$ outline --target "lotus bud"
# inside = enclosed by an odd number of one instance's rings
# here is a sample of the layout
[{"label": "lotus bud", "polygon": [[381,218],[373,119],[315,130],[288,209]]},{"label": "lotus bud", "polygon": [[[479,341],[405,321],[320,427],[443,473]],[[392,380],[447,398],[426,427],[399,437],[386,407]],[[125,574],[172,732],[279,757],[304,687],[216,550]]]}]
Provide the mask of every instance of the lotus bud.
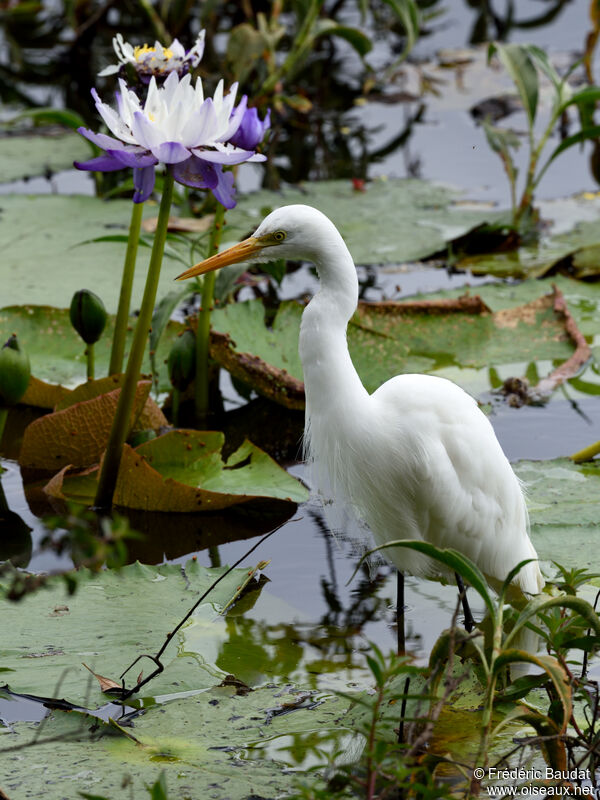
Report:
[{"label": "lotus bud", "polygon": [[70,308],[70,319],[73,326],[86,344],[91,345],[98,341],[104,329],[107,318],[107,312],[101,299],[94,293],[86,289],[81,289],[73,295]]},{"label": "lotus bud", "polygon": [[30,365],[28,356],[20,347],[16,335],[12,335],[0,350],[0,406],[9,406],[17,404],[24,395],[30,380]]},{"label": "lotus bud", "polygon": [[195,372],[195,337],[192,331],[187,329],[176,339],[168,356],[168,367],[169,377],[173,387],[179,391],[184,391],[193,379]]}]

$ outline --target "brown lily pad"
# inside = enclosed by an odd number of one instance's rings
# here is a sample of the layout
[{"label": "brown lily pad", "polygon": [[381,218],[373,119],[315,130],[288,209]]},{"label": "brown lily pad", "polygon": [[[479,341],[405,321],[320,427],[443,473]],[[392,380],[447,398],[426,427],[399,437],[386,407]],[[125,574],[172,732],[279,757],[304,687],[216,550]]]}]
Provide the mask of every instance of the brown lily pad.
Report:
[{"label": "brown lily pad", "polygon": [[[67,466],[84,467],[98,463],[106,447],[118,401],[120,389],[116,389],[44,416],[30,424],[25,431],[19,459],[20,466],[48,470],[55,470]],[[138,429],[158,428],[169,423],[149,395],[152,382],[140,381],[137,387],[131,423]]]},{"label": "brown lily pad", "polygon": [[27,389],[20,402],[25,405],[29,405],[38,408],[49,409],[53,408],[65,398],[70,393],[69,389],[60,385],[48,383],[31,376]]}]

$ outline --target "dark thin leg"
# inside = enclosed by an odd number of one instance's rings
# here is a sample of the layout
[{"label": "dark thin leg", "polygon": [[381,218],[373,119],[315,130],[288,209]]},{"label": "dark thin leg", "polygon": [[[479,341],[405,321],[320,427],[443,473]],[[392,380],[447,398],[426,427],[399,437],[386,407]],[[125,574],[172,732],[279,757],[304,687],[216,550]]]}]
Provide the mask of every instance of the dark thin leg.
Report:
[{"label": "dark thin leg", "polygon": [[405,627],[405,613],[404,590],[404,577],[402,572],[398,570],[397,573],[397,609],[396,613],[397,619],[397,649],[398,655],[402,656],[406,654]]},{"label": "dark thin leg", "polygon": [[475,621],[473,617],[468,603],[466,591],[462,578],[457,572],[455,576],[461,602],[463,607],[464,617],[464,625],[465,629],[469,634],[475,626]]}]

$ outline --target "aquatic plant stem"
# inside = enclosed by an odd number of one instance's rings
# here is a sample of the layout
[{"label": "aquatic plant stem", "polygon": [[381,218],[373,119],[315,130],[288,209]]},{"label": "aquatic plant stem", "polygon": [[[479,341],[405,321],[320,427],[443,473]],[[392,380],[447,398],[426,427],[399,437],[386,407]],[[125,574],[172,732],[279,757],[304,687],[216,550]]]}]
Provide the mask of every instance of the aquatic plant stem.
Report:
[{"label": "aquatic plant stem", "polygon": [[121,374],[122,369],[129,315],[133,281],[143,213],[143,203],[132,203],[132,210],[127,247],[123,269],[119,301],[115,323],[108,375]]},{"label": "aquatic plant stem", "polygon": [[2,439],[8,413],[8,408],[4,407],[0,407],[0,443]]},{"label": "aquatic plant stem", "polygon": [[87,377],[88,381],[94,380],[95,374],[95,355],[94,344],[92,343],[87,345],[86,351],[87,371]]},{"label": "aquatic plant stem", "polygon": [[154,308],[166,238],[170,210],[173,192],[173,176],[168,172],[164,176],[163,191],[142,303],[130,350],[125,378],[121,390],[108,444],[104,456],[100,473],[95,503],[96,508],[109,509],[112,505],[112,500],[116,486],[123,447],[129,431],[134,400]]},{"label": "aquatic plant stem", "polygon": [[[206,417],[209,411],[209,378],[208,371],[210,328],[210,319],[213,302],[216,273],[210,272],[204,276],[201,303],[201,307],[198,318],[196,341],[195,411],[197,419],[202,419]],[[218,202],[210,238],[208,257],[218,252],[224,226],[225,208]]]},{"label": "aquatic plant stem", "polygon": [[570,459],[576,463],[579,463],[592,460],[600,451],[600,441],[598,441],[590,445],[571,455]]}]

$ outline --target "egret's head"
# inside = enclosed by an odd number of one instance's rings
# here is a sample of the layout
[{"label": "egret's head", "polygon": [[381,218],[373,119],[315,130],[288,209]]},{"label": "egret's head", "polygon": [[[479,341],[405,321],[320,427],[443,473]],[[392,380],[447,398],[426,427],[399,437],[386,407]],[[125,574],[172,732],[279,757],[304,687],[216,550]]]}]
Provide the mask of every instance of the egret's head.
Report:
[{"label": "egret's head", "polygon": [[305,259],[312,260],[316,242],[322,229],[334,228],[328,218],[316,209],[303,205],[290,205],[275,210],[265,218],[251,237],[193,266],[177,277],[176,280],[182,280],[222,268],[229,265],[245,261],[252,262],[269,262],[280,258],[289,259]]}]

